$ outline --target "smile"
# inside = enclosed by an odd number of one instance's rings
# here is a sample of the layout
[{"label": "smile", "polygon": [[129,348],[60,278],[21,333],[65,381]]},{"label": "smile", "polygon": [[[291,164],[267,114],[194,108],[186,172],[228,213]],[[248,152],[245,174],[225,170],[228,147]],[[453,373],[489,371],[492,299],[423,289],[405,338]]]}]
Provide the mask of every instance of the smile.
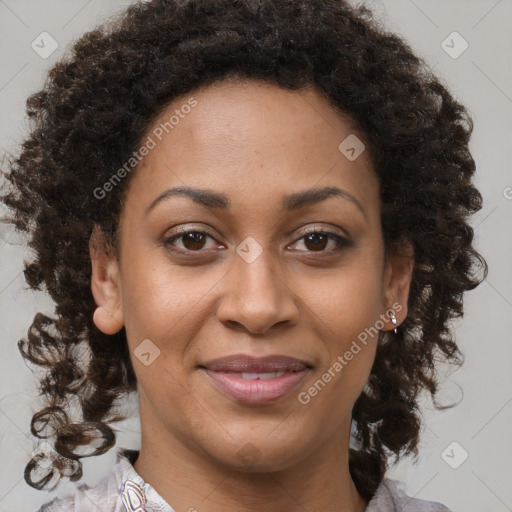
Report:
[{"label": "smile", "polygon": [[291,357],[278,355],[261,358],[240,354],[215,360],[200,366],[211,384],[224,395],[240,403],[247,404],[265,404],[276,401],[286,396],[301,383],[309,372],[312,366],[306,362]]}]

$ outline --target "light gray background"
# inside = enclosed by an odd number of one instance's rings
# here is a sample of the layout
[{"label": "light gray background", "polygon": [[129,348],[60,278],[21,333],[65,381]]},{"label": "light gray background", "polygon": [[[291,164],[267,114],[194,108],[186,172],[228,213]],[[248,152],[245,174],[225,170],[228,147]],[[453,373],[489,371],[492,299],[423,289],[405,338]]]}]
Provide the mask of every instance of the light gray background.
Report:
[{"label": "light gray background", "polygon": [[[423,56],[456,97],[469,108],[475,123],[471,147],[477,166],[476,182],[484,197],[484,208],[472,221],[476,234],[476,245],[486,258],[490,268],[487,281],[465,297],[465,318],[456,324],[457,341],[467,356],[463,369],[448,376],[439,399],[443,403],[461,400],[461,388],[465,397],[458,407],[438,413],[428,399],[424,400],[425,425],[421,446],[420,463],[415,467],[406,459],[389,472],[389,476],[403,480],[410,495],[442,502],[456,512],[512,512],[512,344],[510,339],[512,308],[512,278],[510,269],[512,204],[511,140],[512,110],[512,0],[376,0],[365,2],[375,9],[387,27],[405,37],[416,52]],[[2,225],[0,236],[0,512],[34,510],[57,494],[67,494],[76,484],[68,483],[52,494],[31,489],[23,480],[24,466],[36,444],[29,432],[30,417],[38,407],[34,377],[19,355],[15,342],[24,337],[36,311],[52,314],[53,306],[44,294],[25,290],[22,259],[30,257],[20,238]],[[46,72],[65,52],[71,41],[129,3],[120,0],[0,0],[0,129],[1,151],[15,151],[26,130],[25,101],[28,95],[42,88]],[[98,458],[84,459],[84,481],[93,486],[111,468],[116,454],[112,451]],[[42,59],[31,47],[31,43],[45,30],[58,42],[59,47],[48,59]],[[117,446],[138,447],[138,420],[134,419],[121,423]],[[442,42],[456,30],[470,46],[455,59],[443,49]],[[445,44],[453,46],[452,53],[463,47],[461,38],[451,36]],[[456,470],[449,466],[459,464],[467,451],[468,457]],[[136,401],[128,405],[136,412]]]}]

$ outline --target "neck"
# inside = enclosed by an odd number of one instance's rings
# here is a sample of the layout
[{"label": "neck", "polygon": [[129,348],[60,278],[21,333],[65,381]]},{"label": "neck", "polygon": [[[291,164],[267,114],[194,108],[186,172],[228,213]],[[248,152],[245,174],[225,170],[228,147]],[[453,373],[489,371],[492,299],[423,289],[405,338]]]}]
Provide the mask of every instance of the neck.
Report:
[{"label": "neck", "polygon": [[342,435],[336,435],[327,445],[318,447],[314,453],[286,469],[272,472],[242,471],[225,465],[188,445],[186,439],[178,439],[154,421],[142,426],[142,442],[139,456],[134,465],[136,471],[177,512],[194,512],[205,510],[212,512],[270,512],[316,510],[328,512],[363,512],[368,504],[358,493],[350,475],[348,460],[350,421]]}]

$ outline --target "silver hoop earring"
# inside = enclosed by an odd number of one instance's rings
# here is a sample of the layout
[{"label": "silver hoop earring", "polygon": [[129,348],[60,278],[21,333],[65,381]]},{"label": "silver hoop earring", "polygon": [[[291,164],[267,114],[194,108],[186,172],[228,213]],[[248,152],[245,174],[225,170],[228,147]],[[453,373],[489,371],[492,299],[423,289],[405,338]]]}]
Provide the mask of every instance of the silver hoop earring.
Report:
[{"label": "silver hoop earring", "polygon": [[391,320],[393,324],[395,327],[393,332],[395,333],[393,334],[397,334],[397,319],[393,311],[391,311],[390,314]]}]

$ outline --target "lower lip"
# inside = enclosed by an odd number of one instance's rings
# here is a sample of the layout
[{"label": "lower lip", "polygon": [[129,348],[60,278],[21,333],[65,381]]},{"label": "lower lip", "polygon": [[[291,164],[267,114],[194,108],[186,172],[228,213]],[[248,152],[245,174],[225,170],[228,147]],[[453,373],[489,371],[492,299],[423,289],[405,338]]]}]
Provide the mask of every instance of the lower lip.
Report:
[{"label": "lower lip", "polygon": [[280,377],[269,379],[254,379],[256,380],[243,379],[234,373],[215,371],[204,369],[205,373],[210,377],[213,382],[222,392],[238,402],[246,404],[263,404],[275,401],[291,392],[304,378],[308,372],[308,369],[287,373]]}]

